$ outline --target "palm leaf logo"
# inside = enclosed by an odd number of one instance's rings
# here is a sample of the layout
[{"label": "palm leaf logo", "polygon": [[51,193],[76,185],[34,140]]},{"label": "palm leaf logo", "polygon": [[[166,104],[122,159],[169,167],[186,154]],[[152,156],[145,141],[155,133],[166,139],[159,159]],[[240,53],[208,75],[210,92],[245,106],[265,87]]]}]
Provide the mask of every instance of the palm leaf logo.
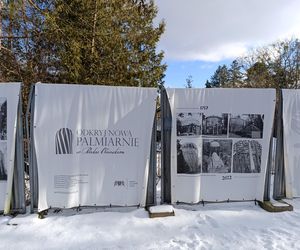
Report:
[{"label": "palm leaf logo", "polygon": [[73,152],[72,148],[73,136],[72,130],[68,128],[62,128],[56,132],[55,142],[56,154],[72,154]]}]

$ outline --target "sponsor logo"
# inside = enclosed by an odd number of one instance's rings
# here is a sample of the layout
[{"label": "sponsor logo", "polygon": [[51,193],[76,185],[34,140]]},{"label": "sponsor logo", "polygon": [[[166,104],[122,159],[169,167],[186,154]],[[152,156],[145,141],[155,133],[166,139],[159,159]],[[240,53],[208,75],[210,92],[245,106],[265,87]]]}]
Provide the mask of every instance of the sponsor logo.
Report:
[{"label": "sponsor logo", "polygon": [[118,186],[116,187],[123,187],[121,186],[125,187],[125,181],[121,180],[116,180],[114,183],[114,187]]},{"label": "sponsor logo", "polygon": [[61,128],[56,132],[55,141],[55,146],[56,154],[72,154],[73,152],[73,134],[71,129],[67,128]]},{"label": "sponsor logo", "polygon": [[232,178],[232,176],[230,175],[228,176],[222,176],[222,180],[231,180]]}]

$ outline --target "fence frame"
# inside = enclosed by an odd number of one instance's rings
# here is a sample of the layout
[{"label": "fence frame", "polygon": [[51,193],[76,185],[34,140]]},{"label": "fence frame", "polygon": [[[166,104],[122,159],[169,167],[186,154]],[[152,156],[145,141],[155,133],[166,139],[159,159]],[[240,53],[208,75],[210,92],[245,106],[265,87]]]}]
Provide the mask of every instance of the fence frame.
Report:
[{"label": "fence frame", "polygon": [[11,194],[12,194],[9,206],[0,211],[0,213],[8,214],[13,213],[22,213],[22,214],[26,213],[25,194],[25,185],[24,178],[25,180],[24,171],[24,149],[23,142],[24,144],[23,138],[22,105],[22,89],[23,85],[20,82],[20,91],[18,96],[18,100],[15,129],[15,139],[14,137],[15,143],[15,155],[14,159],[12,183],[11,190]]}]

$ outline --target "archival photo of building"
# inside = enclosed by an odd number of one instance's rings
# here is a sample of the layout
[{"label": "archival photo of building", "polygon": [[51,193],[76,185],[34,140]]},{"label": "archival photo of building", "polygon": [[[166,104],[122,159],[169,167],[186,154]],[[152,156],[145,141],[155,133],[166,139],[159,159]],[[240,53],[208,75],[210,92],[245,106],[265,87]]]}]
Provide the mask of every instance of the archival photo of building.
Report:
[{"label": "archival photo of building", "polygon": [[177,113],[176,122],[177,132],[177,136],[200,136],[202,133],[202,128],[201,124],[202,118],[202,114],[200,113]]},{"label": "archival photo of building", "polygon": [[250,140],[250,144],[251,154],[253,159],[254,167],[255,167],[254,170],[255,173],[260,173],[261,171],[261,162],[262,150],[262,146],[259,141],[254,140]]},{"label": "archival photo of building", "polygon": [[212,137],[227,137],[228,119],[228,114],[223,113],[221,114],[205,115],[203,114],[202,122],[203,128],[203,135],[209,136]]},{"label": "archival photo of building", "polygon": [[232,140],[214,139],[203,139],[203,145],[202,172],[205,173],[229,173],[231,172],[231,168],[232,146]]},{"label": "archival photo of building", "polygon": [[195,140],[190,140],[178,139],[177,142],[177,173],[180,174],[196,174],[201,172],[201,153],[202,155],[201,139]]},{"label": "archival photo of building", "polygon": [[7,99],[3,97],[0,97],[0,140],[7,140]]},{"label": "archival photo of building", "polygon": [[238,114],[234,115],[230,115],[229,124],[229,137],[234,138],[241,138],[239,137],[256,139],[263,138],[263,135],[264,115],[256,114]]},{"label": "archival photo of building", "polygon": [[0,181],[7,180],[7,142],[1,142],[0,140]]},{"label": "archival photo of building", "polygon": [[234,142],[233,151],[233,172],[236,173],[260,173],[261,171],[261,155],[262,149],[261,145],[258,141],[250,140],[240,140],[235,143]]}]

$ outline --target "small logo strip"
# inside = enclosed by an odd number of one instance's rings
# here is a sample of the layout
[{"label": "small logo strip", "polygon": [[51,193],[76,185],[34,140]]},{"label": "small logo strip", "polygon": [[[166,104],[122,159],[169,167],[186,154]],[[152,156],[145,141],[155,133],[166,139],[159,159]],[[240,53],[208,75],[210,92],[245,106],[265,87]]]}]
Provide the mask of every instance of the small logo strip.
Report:
[{"label": "small logo strip", "polygon": [[114,184],[114,186],[124,186],[125,188],[125,182],[123,181],[115,181]]}]

